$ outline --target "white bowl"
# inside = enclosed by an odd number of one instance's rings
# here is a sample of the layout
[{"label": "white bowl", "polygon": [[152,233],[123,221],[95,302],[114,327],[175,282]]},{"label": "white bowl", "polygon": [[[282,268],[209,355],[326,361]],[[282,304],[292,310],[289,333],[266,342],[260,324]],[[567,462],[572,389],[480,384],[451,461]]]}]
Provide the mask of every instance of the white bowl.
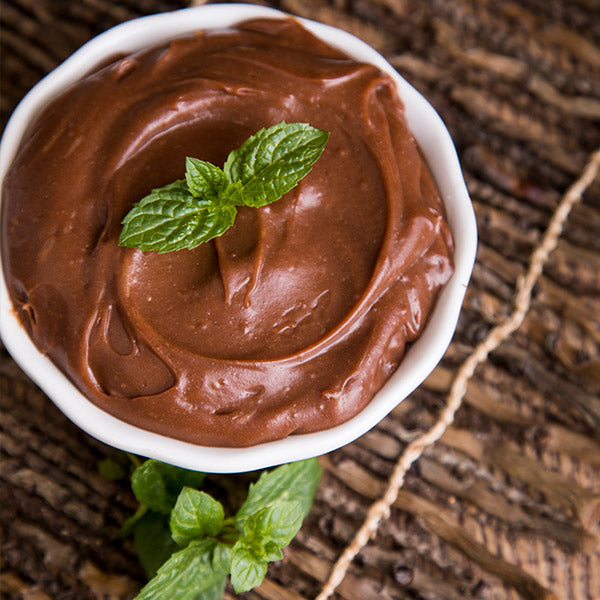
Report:
[{"label": "white bowl", "polygon": [[[356,416],[343,424],[321,432],[293,435],[285,439],[244,448],[205,447],[177,440],[130,425],[108,414],[87,399],[50,360],[35,347],[13,310],[3,273],[0,284],[0,335],[13,358],[68,418],[89,434],[111,446],[194,470],[225,473],[248,471],[315,456],[334,450],[354,440],[377,424],[424,380],[440,361],[453,335],[475,258],[477,233],[474,214],[452,140],[441,119],[428,102],[394,70],[386,60],[368,45],[347,32],[306,19],[298,19],[307,30],[360,61],[371,63],[391,76],[405,105],[408,123],[425,156],[442,196],[455,242],[455,273],[440,295],[422,334],[410,347],[397,370],[367,406]],[[198,30],[227,27],[250,18],[284,18],[290,16],[274,9],[244,4],[215,4],[135,19],[117,26],[88,42],[35,86],[17,107],[6,128],[0,146],[0,182],[3,180],[27,127],[49,101],[108,57],[121,53],[131,53]]]}]

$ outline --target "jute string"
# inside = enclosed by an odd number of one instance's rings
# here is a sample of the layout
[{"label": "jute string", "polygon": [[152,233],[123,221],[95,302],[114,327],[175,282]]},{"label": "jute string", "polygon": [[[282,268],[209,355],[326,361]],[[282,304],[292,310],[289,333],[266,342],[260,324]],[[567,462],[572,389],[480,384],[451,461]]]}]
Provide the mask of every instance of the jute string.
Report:
[{"label": "jute string", "polygon": [[506,319],[491,329],[486,338],[478,344],[456,373],[449,392],[446,405],[433,426],[427,431],[412,441],[398,459],[383,496],[371,506],[362,525],[333,567],[328,579],[316,600],[327,600],[342,581],[355,557],[376,533],[381,522],[390,516],[391,508],[398,496],[399,491],[411,466],[422,455],[426,448],[432,445],[442,437],[449,426],[453,423],[456,413],[462,404],[469,380],[473,375],[477,366],[486,361],[489,354],[519,328],[530,308],[533,289],[551,252],[555,249],[567,218],[574,205],[581,200],[583,193],[596,178],[600,170],[600,148],[591,157],[579,178],[568,190],[559,203],[554,213],[540,243],[533,251],[525,277],[518,281],[513,311]]}]

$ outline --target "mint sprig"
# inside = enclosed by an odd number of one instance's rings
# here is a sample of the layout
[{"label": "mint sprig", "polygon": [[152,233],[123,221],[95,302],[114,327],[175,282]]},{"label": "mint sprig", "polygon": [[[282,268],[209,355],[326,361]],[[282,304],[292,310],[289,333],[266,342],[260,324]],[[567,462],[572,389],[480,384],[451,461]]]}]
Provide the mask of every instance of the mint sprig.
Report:
[{"label": "mint sprig", "polygon": [[298,531],[312,503],[322,470],[315,458],[285,465],[264,473],[250,488],[248,497],[236,514],[226,518],[222,504],[205,492],[195,489],[203,482],[204,474],[183,470],[155,460],[147,460],[136,468],[132,475],[132,487],[141,507],[129,521],[128,530],[133,530],[135,547],[150,580],[134,600],[221,600],[228,576],[237,594],[248,591],[261,583],[267,571],[268,563],[283,558],[283,548],[289,544]]},{"label": "mint sprig", "polygon": [[224,518],[223,506],[209,495],[203,492],[184,486],[170,515],[170,527],[173,540],[181,546],[185,546],[193,539],[204,534],[210,536],[215,536],[221,531]]},{"label": "mint sprig", "polygon": [[164,514],[169,515],[182,489],[186,486],[198,487],[206,476],[202,473],[191,471],[155,460],[148,460],[136,468],[131,478],[132,484],[132,489],[137,500],[152,510]]},{"label": "mint sprig", "polygon": [[123,246],[162,253],[186,248],[191,249],[224,233],[234,222],[238,206],[261,207],[276,201],[293,188],[306,176],[322,153],[330,134],[304,123],[289,123],[281,122],[267,129],[261,129],[229,154],[223,169],[205,161],[187,156],[185,178],[153,190],[135,205],[122,221],[123,226],[118,243]]}]

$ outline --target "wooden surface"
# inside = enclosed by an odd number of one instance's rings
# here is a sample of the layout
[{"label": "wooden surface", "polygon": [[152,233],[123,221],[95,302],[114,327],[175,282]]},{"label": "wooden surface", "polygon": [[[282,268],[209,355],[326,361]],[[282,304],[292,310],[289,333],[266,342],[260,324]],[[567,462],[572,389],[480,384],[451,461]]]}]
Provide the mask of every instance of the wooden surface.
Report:
[{"label": "wooden surface", "polygon": [[[242,597],[269,600],[315,599],[334,564],[364,520],[371,503],[381,495],[395,463],[408,443],[436,421],[457,368],[489,330],[511,312],[515,288],[561,197],[581,173],[600,142],[600,5],[597,0],[562,2],[539,0],[482,2],[463,0],[283,0],[265,3],[345,28],[369,42],[430,100],[446,122],[456,144],[477,215],[480,239],[476,266],[454,341],[436,372],[373,431],[322,460],[326,470],[312,512],[282,562],[272,565],[261,588]],[[440,441],[427,449],[410,471],[389,517],[358,556],[334,596],[345,600],[570,598],[575,600],[600,599],[600,181],[595,179],[569,217],[556,250],[549,257],[523,324],[475,371],[456,419]],[[44,599],[131,598],[144,581],[131,544],[117,539],[118,528],[135,504],[125,482],[107,483],[96,471],[97,460],[115,453],[72,426],[3,352],[0,372],[1,412],[0,512],[2,520],[2,593],[5,598]],[[2,120],[4,124],[19,99],[41,77],[92,36],[123,20],[186,5],[174,0],[5,0],[2,5]],[[245,478],[215,479],[215,486],[236,485]]]}]

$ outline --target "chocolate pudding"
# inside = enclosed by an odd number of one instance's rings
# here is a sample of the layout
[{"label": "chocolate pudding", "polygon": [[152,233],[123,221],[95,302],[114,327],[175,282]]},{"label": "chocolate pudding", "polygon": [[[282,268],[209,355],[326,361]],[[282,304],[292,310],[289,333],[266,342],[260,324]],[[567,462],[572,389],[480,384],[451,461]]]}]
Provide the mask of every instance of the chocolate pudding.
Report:
[{"label": "chocolate pudding", "polygon": [[[19,318],[33,340],[93,403],[124,421],[178,439],[211,446],[245,446],[336,426],[360,412],[396,369],[407,345],[420,334],[440,290],[453,274],[453,243],[439,194],[405,120],[393,80],[373,66],[356,62],[313,36],[294,20],[253,20],[231,29],[202,33],[114,61],[93,72],[52,102],[29,127],[3,185],[2,256],[7,285]],[[260,208],[240,208],[234,226],[223,235],[194,249],[158,254],[118,246],[121,221],[134,204],[153,189],[183,177],[186,155],[222,165],[229,152],[260,129],[282,121],[308,123],[331,134],[322,156],[300,184],[276,203]]]}]

